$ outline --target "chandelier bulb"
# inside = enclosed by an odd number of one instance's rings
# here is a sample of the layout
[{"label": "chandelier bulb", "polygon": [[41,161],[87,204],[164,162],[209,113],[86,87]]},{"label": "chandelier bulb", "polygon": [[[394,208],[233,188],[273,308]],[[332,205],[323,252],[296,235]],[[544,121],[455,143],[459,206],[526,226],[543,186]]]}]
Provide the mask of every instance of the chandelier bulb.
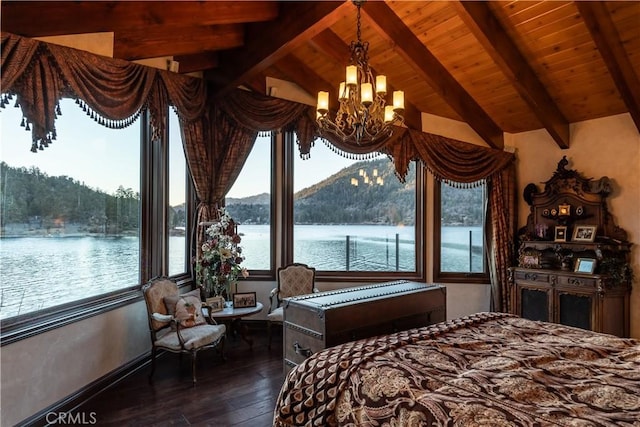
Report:
[{"label": "chandelier bulb", "polygon": [[379,75],[377,76],[376,77],[376,93],[383,95],[386,94],[387,89],[386,86],[386,76],[384,75]]},{"label": "chandelier bulb", "polygon": [[329,109],[329,96],[328,92],[324,91],[319,91],[318,93],[317,108],[317,112],[323,115],[327,113]]},{"label": "chandelier bulb", "polygon": [[357,85],[357,67],[354,65],[350,65],[346,67],[346,84],[349,85],[353,86]]},{"label": "chandelier bulb", "polygon": [[361,102],[367,107],[369,107],[373,102],[373,88],[371,83],[363,83],[361,86]]},{"label": "chandelier bulb", "polygon": [[402,91],[394,91],[393,96],[393,110],[396,112],[400,112],[404,111],[404,92]]},{"label": "chandelier bulb", "polygon": [[385,106],[384,115],[384,122],[386,123],[390,123],[394,121],[394,109],[392,105],[387,105]]}]

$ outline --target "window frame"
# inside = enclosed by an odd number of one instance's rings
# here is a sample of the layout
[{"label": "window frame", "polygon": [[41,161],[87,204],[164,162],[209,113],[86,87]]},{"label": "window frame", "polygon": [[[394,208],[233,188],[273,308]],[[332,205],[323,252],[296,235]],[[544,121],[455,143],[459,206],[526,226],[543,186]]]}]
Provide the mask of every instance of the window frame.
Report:
[{"label": "window frame", "polygon": [[[489,272],[487,259],[488,251],[486,243],[486,212],[484,216],[485,220],[483,226],[483,251],[485,255],[483,258],[483,273],[463,272],[441,272],[441,265],[442,258],[441,249],[442,239],[441,232],[442,220],[441,215],[442,209],[441,204],[442,186],[446,184],[438,180],[434,180],[433,191],[433,199],[434,203],[433,216],[434,231],[433,232],[433,278],[434,282],[453,283],[486,284],[490,282]],[[485,197],[484,204],[485,211],[487,207],[487,201]]]},{"label": "window frame", "polygon": [[[425,266],[426,262],[425,228],[426,208],[426,192],[425,167],[418,161],[413,163],[416,168],[416,184],[415,199],[416,209],[414,225],[415,253],[415,271],[407,272],[383,271],[338,271],[316,270],[316,279],[325,282],[335,282],[358,283],[382,282],[402,279],[407,280],[424,282],[426,278]],[[282,223],[283,231],[282,235],[283,265],[292,264],[294,256],[294,199],[294,156],[299,155],[294,133],[287,130],[284,134],[283,155],[283,166],[282,171],[284,183],[282,187]]]},{"label": "window frame", "polygon": [[[169,231],[171,227],[169,222],[170,192],[169,183],[171,178],[170,173],[171,160],[170,157],[171,148],[170,131],[170,117],[171,109],[167,109],[165,136],[161,142],[164,155],[164,171],[166,175],[166,182],[164,195],[166,220],[164,221],[165,237],[163,264],[162,270],[165,276],[176,278],[183,278],[190,277],[191,266],[191,249],[193,246],[193,235],[190,231],[195,217],[195,189],[190,175],[188,162],[185,154],[184,156],[185,166],[185,259],[184,270],[180,273],[173,275],[169,275]],[[181,143],[184,144],[182,140],[182,131],[180,130]]]},{"label": "window frame", "polygon": [[[141,285],[152,278],[167,273],[168,263],[167,257],[168,233],[167,223],[168,217],[166,206],[168,198],[168,132],[166,128],[161,140],[151,141],[150,117],[148,111],[140,114],[140,221],[140,266],[138,283],[118,290],[11,317],[0,321],[0,347],[56,329],[142,300]],[[195,202],[193,186],[189,176],[187,184],[186,202],[188,206],[187,221],[193,218]],[[180,287],[192,284],[190,270],[172,277]],[[192,258],[187,248],[192,248],[191,233],[185,233],[189,243],[185,246],[187,262]],[[153,247],[160,248],[157,256],[144,256],[153,253]]]},{"label": "window frame", "polygon": [[[270,138],[270,157],[271,161],[270,188],[270,240],[269,244],[270,250],[270,254],[269,269],[265,270],[249,269],[249,277],[245,279],[241,277],[237,278],[239,282],[246,281],[271,281],[275,280],[276,274],[276,260],[277,256],[276,252],[277,232],[277,216],[278,182],[277,182],[279,166],[282,163],[278,161],[279,145],[278,141],[282,132],[272,131]],[[257,141],[258,136],[254,142],[254,146]]]}]

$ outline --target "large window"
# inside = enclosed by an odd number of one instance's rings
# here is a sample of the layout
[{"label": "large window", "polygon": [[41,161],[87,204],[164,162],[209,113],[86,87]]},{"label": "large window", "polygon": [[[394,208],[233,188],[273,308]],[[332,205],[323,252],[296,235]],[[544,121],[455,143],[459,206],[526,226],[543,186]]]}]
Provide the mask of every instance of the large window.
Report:
[{"label": "large window", "polygon": [[469,281],[479,280],[484,282],[487,276],[484,237],[484,229],[486,198],[486,187],[484,183],[479,184],[470,188],[443,183],[436,183],[436,234],[434,244],[436,251],[436,267],[435,276],[436,280]]},{"label": "large window", "polygon": [[186,236],[188,207],[186,203],[187,178],[185,158],[178,117],[174,111],[170,108],[169,119],[169,174],[168,215],[168,272],[170,276],[187,272],[187,241]]},{"label": "large window", "polygon": [[416,180],[416,164],[412,164],[405,183],[401,183],[395,175],[393,162],[386,156],[381,155],[373,159],[360,161],[349,159],[337,154],[321,141],[316,141],[309,158],[303,160],[296,152],[293,156],[293,201],[292,205],[293,249],[292,261],[304,263],[316,268],[320,275],[347,277],[351,271],[360,277],[373,277],[392,276],[400,272],[414,276],[421,274],[421,246],[422,232],[417,232],[416,222],[422,219],[421,199],[417,196],[422,189],[421,180]]},{"label": "large window", "polygon": [[241,245],[245,259],[243,266],[250,270],[253,277],[259,276],[261,272],[272,271],[274,262],[271,213],[272,209],[272,177],[274,169],[272,160],[273,146],[272,136],[258,136],[249,156],[233,186],[228,193],[225,200],[227,210],[235,221],[239,223],[238,230],[242,240]]},{"label": "large window", "polygon": [[70,99],[61,100],[62,115],[56,119],[57,140],[42,152],[30,153],[31,133],[20,127],[22,116],[19,108],[4,108],[1,115],[2,160],[0,174],[0,217],[1,225],[0,256],[2,280],[0,286],[0,317],[4,319],[138,285],[140,280],[140,121],[125,129],[111,130],[94,122]]}]

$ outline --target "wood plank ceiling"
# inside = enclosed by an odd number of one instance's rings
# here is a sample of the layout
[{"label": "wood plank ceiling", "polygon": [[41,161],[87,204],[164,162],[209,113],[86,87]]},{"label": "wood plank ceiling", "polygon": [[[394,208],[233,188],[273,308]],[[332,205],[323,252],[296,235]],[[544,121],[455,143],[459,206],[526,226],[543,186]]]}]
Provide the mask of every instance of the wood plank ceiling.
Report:
[{"label": "wood plank ceiling", "polygon": [[[362,8],[362,39],[370,43],[370,64],[376,73],[385,73],[392,88],[405,90],[407,126],[421,130],[421,112],[466,122],[491,146],[503,147],[503,132],[514,133],[544,128],[560,148],[570,147],[569,123],[628,112],[640,130],[640,1],[489,1],[367,1]],[[199,72],[214,84],[220,97],[238,85],[267,94],[266,77],[272,77],[293,82],[314,97],[318,90],[332,91],[332,105],[337,105],[336,86],[343,79],[344,67],[349,59],[349,43],[356,38],[356,7],[349,1],[281,1],[73,1],[1,1],[1,30],[29,37],[105,32],[114,33],[113,57],[131,60],[170,56],[179,63],[179,73]]]}]

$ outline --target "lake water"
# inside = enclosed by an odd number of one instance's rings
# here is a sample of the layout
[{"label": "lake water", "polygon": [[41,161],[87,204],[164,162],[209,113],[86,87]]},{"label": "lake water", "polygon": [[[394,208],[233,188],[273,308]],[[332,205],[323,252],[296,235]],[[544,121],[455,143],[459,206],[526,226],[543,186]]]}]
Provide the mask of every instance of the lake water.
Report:
[{"label": "lake water", "polygon": [[[54,237],[21,237],[0,239],[0,318],[6,318],[139,284],[139,242],[137,237],[58,236]],[[414,228],[376,225],[331,226],[297,225],[294,229],[295,250],[294,261],[310,264],[319,270],[380,271],[411,271],[415,269]],[[243,225],[238,228],[242,236],[242,247],[247,259],[245,266],[250,269],[269,269],[270,226],[260,225]],[[443,258],[448,261],[443,271],[468,271],[470,262],[469,249],[469,227],[450,227],[443,230]],[[178,272],[184,264],[184,236],[170,236],[170,265],[173,272]],[[480,228],[472,228],[474,247],[480,244]],[[472,263],[474,272],[481,264],[481,256],[474,251]]]}]

